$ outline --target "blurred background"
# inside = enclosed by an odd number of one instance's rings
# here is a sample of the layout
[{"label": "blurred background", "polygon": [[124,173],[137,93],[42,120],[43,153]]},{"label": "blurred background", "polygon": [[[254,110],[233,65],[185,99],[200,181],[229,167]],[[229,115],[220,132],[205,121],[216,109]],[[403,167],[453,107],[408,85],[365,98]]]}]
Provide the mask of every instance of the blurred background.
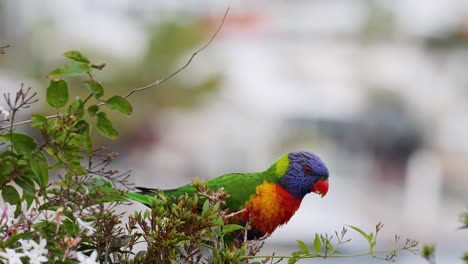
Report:
[{"label": "blurred background", "polygon": [[[97,135],[98,145],[107,145],[121,154],[114,167],[132,171],[131,181],[137,185],[169,188],[188,183],[195,177],[206,179],[228,173],[264,170],[282,154],[294,150],[307,150],[318,154],[328,165],[330,172],[330,191],[325,199],[309,194],[289,224],[273,233],[260,254],[287,254],[297,249],[296,239],[312,242],[315,232],[332,233],[346,224],[358,226],[370,232],[380,220],[385,224],[378,247],[388,249],[395,234],[437,245],[437,263],[461,263],[460,257],[467,248],[468,234],[460,226],[459,217],[468,204],[468,4],[465,0],[428,1],[418,0],[394,0],[199,1],[143,0],[70,1],[50,0],[46,1],[0,0],[0,46],[11,45],[0,58],[0,93],[15,92],[22,83],[35,89],[43,100],[48,81],[46,74],[66,61],[61,55],[68,50],[79,50],[97,63],[105,62],[107,66],[94,77],[102,82],[108,94],[127,94],[130,90],[163,78],[184,64],[192,53],[209,39],[220,22],[227,7],[231,7],[226,23],[213,43],[196,57],[190,66],[170,81],[130,97],[135,110],[131,117],[112,116],[121,138],[110,142]],[[367,245],[362,238],[352,235],[355,240],[340,249],[344,253],[365,251]],[[420,257],[404,252],[397,263],[426,263]],[[88,90],[77,80],[70,94],[84,96]],[[345,263],[375,263],[370,257],[347,259]],[[50,112],[42,99],[33,111]],[[318,260],[312,263],[343,263],[333,260]],[[28,119],[29,113],[23,113],[22,119]]]}]

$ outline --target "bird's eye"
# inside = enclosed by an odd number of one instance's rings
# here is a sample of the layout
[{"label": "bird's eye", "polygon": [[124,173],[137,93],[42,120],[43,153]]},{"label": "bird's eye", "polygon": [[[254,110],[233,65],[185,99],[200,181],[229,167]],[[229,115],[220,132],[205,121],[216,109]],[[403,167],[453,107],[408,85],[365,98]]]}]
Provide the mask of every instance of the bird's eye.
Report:
[{"label": "bird's eye", "polygon": [[311,168],[312,167],[306,166],[303,167],[303,172],[306,174],[311,175],[313,172]]}]

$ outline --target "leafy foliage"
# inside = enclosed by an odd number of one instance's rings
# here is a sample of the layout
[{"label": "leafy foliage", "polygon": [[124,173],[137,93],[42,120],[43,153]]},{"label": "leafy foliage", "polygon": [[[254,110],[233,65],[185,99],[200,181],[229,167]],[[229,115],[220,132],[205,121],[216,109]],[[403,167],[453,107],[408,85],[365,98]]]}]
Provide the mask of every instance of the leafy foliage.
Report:
[{"label": "leafy foliage", "polygon": [[[162,193],[157,193],[152,200],[151,211],[137,212],[129,219],[128,229],[131,234],[131,241],[135,241],[139,236],[144,238],[148,246],[146,251],[138,253],[139,257],[130,261],[126,260],[127,263],[172,263],[176,261],[186,263],[241,263],[249,248],[253,248],[254,244],[243,243],[239,248],[235,245],[229,246],[229,235],[240,230],[244,230],[244,227],[233,224],[226,224],[230,216],[220,209],[220,204],[225,201],[218,199],[219,195],[211,191],[207,193],[203,191],[192,197],[186,195],[174,198],[168,197]],[[204,202],[200,212],[199,204],[202,198]]]},{"label": "leafy foliage", "polygon": [[[48,258],[49,263],[74,263],[74,251],[82,251],[88,254],[87,248],[96,251],[99,258],[108,258],[111,252],[105,250],[109,243],[113,243],[123,232],[120,221],[120,216],[114,213],[113,208],[119,203],[125,201],[122,195],[124,191],[118,191],[115,186],[127,187],[128,174],[105,168],[116,157],[115,153],[106,153],[105,149],[94,149],[90,135],[93,119],[100,132],[107,137],[116,138],[117,134],[100,106],[106,103],[102,100],[103,89],[94,88],[86,99],[78,97],[74,100],[70,100],[68,81],[62,78],[76,76],[89,79],[82,82],[84,86],[91,84],[95,87],[102,87],[93,78],[92,72],[103,67],[95,67],[81,52],[73,51],[64,54],[72,61],[48,74],[52,79],[46,91],[46,100],[50,106],[57,109],[57,115],[47,117],[37,113],[32,115],[30,122],[32,127],[39,132],[40,138],[35,139],[26,134],[16,132],[14,124],[16,113],[25,109],[37,101],[30,88],[21,87],[14,97],[9,94],[4,95],[11,114],[10,125],[0,127],[0,140],[2,147],[0,154],[0,185],[2,197],[9,205],[4,210],[14,208],[15,214],[7,217],[9,221],[0,221],[0,227],[4,231],[2,237],[5,242],[1,248],[12,247],[18,250],[20,239],[26,237],[30,239],[45,239],[49,253]],[[124,98],[117,100],[113,99],[110,108],[129,114],[129,104]],[[98,228],[89,233],[85,223],[94,223]],[[50,175],[58,175],[59,181],[50,182]],[[33,219],[25,216],[32,213],[43,217]],[[94,112],[86,111],[87,104],[94,106]],[[21,253],[17,254],[23,260],[28,261]]]}]

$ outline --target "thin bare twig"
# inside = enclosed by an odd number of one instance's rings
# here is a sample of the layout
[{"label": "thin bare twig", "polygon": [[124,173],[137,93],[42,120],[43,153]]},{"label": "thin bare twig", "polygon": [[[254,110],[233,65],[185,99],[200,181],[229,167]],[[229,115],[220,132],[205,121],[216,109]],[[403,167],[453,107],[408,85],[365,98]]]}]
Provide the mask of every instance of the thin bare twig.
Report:
[{"label": "thin bare twig", "polygon": [[[133,94],[159,85],[167,81],[175,76],[188,67],[196,56],[210,45],[216,37],[220,31],[227,17],[230,8],[228,7],[225,12],[221,22],[216,30],[207,43],[193,53],[189,59],[184,65],[174,72],[167,76],[162,79],[157,80],[145,86],[131,90],[128,94],[123,97],[128,98]],[[0,127],[0,131],[7,128],[14,127],[20,125],[32,123],[32,120],[27,120],[19,122],[13,124],[2,127]],[[52,119],[61,116],[60,114],[46,116],[47,119]],[[103,105],[104,103],[103,101],[97,105]],[[9,47],[5,46],[4,48]]]},{"label": "thin bare twig", "polygon": [[0,131],[10,128],[10,133],[13,132],[12,128],[17,125],[14,122],[16,113],[21,109],[25,109],[30,107],[30,106],[39,100],[35,98],[37,93],[35,91],[31,96],[31,87],[25,88],[22,82],[20,88],[16,94],[13,100],[10,94],[3,94],[5,100],[8,107],[11,112],[11,116],[8,120],[10,121],[10,125],[0,127]]},{"label": "thin bare twig", "polygon": [[145,90],[161,84],[165,82],[173,77],[182,71],[189,66],[192,61],[195,57],[196,56],[210,45],[216,37],[224,24],[230,8],[227,8],[220,24],[215,32],[206,44],[194,52],[189,59],[184,65],[174,72],[163,79],[157,80],[154,82],[142,87],[134,89],[127,94],[124,98],[127,98],[133,94],[133,93]]},{"label": "thin bare twig", "polygon": [[243,213],[247,211],[244,207],[243,209],[226,215],[224,217],[227,219],[231,218],[239,214]]},{"label": "thin bare twig", "polygon": [[[24,121],[16,122],[16,123],[1,127],[0,126],[0,131],[6,129],[10,128],[11,127],[19,126],[20,125],[32,123],[32,120],[26,120]],[[61,114],[56,114],[54,115],[46,116],[47,119],[51,119],[56,118],[62,116]]]}]

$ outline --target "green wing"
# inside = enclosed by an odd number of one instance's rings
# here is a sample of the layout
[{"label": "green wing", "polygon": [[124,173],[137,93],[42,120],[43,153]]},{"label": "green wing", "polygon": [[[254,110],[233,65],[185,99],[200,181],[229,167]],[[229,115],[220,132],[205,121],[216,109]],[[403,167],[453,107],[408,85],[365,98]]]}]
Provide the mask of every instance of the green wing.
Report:
[{"label": "green wing", "polygon": [[229,194],[229,196],[226,201],[228,208],[232,211],[237,211],[244,207],[245,204],[256,191],[256,187],[262,184],[265,179],[263,173],[249,173],[245,174],[239,173],[232,174],[227,174],[217,178],[212,179],[208,181],[208,187],[212,190],[217,190],[224,187],[224,191]]},{"label": "green wing", "polygon": [[[225,192],[229,194],[229,196],[226,201],[228,208],[232,211],[237,211],[244,207],[245,204],[256,191],[256,187],[262,184],[264,180],[271,177],[266,177],[267,173],[263,172],[261,173],[245,173],[247,174],[239,173],[228,174],[209,180],[207,183],[208,188],[215,191],[223,187]],[[127,197],[131,199],[147,205],[151,205],[152,193],[156,190],[146,189],[141,193],[127,193]],[[167,194],[175,196],[185,195],[183,194],[194,195],[196,192],[196,188],[190,185],[186,185],[178,188],[164,191]]]}]

